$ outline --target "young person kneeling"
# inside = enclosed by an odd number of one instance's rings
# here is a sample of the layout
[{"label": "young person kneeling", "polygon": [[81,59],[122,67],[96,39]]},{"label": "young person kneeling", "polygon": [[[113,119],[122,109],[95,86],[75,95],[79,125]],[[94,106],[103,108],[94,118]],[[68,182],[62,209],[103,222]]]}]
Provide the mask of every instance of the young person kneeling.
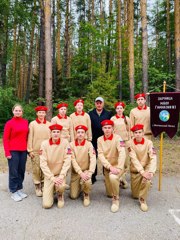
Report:
[{"label": "young person kneeling", "polygon": [[101,122],[103,133],[104,131],[104,136],[99,137],[98,140],[98,157],[100,161],[101,161],[104,168],[105,183],[107,196],[112,198],[112,202],[111,211],[114,213],[118,211],[119,209],[119,191],[120,179],[124,171],[125,158],[126,158],[124,143],[119,135],[113,134],[113,125],[114,125],[113,121],[109,120],[105,120]]},{"label": "young person kneeling", "polygon": [[143,127],[145,127],[141,124],[138,124],[130,128],[134,135],[134,137],[130,142],[130,147],[128,148],[130,159],[131,184],[131,186],[132,194],[133,198],[138,198],[140,203],[140,207],[142,211],[147,212],[148,208],[146,201],[148,192],[152,184],[152,182],[151,181],[156,170],[157,163],[157,159],[155,151],[153,145],[152,141],[145,138],[144,137],[144,132]]},{"label": "young person kneeling", "polygon": [[58,207],[61,208],[64,206],[64,195],[66,179],[66,175],[71,165],[71,152],[70,150],[68,141],[65,139],[60,139],[60,134],[62,129],[62,125],[54,124],[49,127],[51,131],[51,138],[42,142],[41,146],[40,165],[42,170],[44,174],[44,180],[43,203],[43,208],[51,208],[53,204],[54,200],[54,192],[58,193],[57,194],[58,202]]},{"label": "young person kneeling", "polygon": [[70,197],[73,199],[77,199],[82,191],[83,193],[84,200],[83,201],[84,206],[89,206],[90,202],[90,198],[89,196],[92,186],[91,178],[93,173],[94,173],[96,165],[96,154],[94,149],[92,143],[86,140],[86,131],[89,129],[85,126],[83,125],[79,125],[75,128],[76,134],[76,140],[70,143],[70,145],[72,153],[72,168],[71,172],[70,193]]}]

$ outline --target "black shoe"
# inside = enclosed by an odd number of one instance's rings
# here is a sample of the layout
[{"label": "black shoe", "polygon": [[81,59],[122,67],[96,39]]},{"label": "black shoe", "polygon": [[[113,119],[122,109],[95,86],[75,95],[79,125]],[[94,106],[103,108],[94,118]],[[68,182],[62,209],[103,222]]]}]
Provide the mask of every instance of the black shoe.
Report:
[{"label": "black shoe", "polygon": [[97,181],[95,177],[93,178],[92,179],[92,184],[93,184]]}]

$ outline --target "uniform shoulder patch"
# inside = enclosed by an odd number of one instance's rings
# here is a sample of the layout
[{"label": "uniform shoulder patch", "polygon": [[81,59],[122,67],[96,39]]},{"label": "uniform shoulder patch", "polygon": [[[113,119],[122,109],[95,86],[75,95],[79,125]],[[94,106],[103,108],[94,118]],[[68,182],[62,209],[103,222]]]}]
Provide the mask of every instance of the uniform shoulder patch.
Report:
[{"label": "uniform shoulder patch", "polygon": [[120,147],[125,147],[125,142],[122,140],[120,140]]},{"label": "uniform shoulder patch", "polygon": [[72,151],[70,147],[68,147],[67,150],[67,154],[70,155],[72,154]]},{"label": "uniform shoulder patch", "polygon": [[42,149],[39,150],[39,155],[42,155]]},{"label": "uniform shoulder patch", "polygon": [[156,155],[156,151],[154,147],[152,147],[152,152],[155,156]]}]

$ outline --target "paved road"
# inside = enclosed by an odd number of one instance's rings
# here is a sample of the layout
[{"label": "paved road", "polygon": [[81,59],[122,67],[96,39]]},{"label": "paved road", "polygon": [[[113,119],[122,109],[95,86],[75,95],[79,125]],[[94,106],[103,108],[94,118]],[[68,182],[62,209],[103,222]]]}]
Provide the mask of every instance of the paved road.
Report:
[{"label": "paved road", "polygon": [[115,239],[136,240],[180,240],[180,177],[163,177],[163,184],[161,193],[157,188],[159,179],[155,176],[154,185],[150,194],[148,203],[149,209],[148,213],[143,213],[139,208],[138,201],[132,200],[130,190],[131,189],[121,190],[121,202],[119,212],[114,214],[110,212],[111,200],[105,196],[104,184],[102,176],[98,176],[98,181],[93,187],[93,191],[91,195],[92,202],[88,208],[83,207],[81,198],[75,201],[68,198],[68,191],[66,192],[65,201],[65,207],[59,210],[55,203],[53,208],[46,210],[41,208],[41,198],[37,198],[34,194],[33,183],[32,185],[31,175],[26,175],[24,186],[24,190],[29,194],[28,198],[20,202],[16,203],[11,199],[7,189],[7,174],[0,174],[0,239],[7,240],[59,240],[111,240]]}]

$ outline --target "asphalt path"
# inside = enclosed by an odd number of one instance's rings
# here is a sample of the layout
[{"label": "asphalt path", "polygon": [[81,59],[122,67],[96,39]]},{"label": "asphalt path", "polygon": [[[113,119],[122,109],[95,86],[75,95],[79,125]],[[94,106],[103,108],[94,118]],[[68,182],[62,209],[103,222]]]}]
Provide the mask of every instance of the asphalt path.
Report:
[{"label": "asphalt path", "polygon": [[87,207],[82,206],[82,199],[72,200],[69,197],[69,189],[65,194],[65,207],[58,210],[56,202],[51,209],[42,209],[42,199],[35,196],[31,175],[27,173],[24,183],[24,190],[29,197],[20,202],[14,202],[10,197],[7,184],[8,180],[8,176],[5,172],[0,175],[0,239],[5,240],[65,240],[112,240],[116,239],[135,240],[180,240],[180,177],[163,177],[162,184],[162,189],[160,193],[158,190],[158,176],[155,176],[153,186],[149,195],[148,201],[149,211],[145,213],[140,210],[138,201],[131,198],[131,193],[130,188],[121,190],[120,203],[120,211],[116,213],[110,213],[111,200],[105,196],[105,192],[103,176],[99,175],[98,180],[93,186],[91,197],[91,205]]}]

